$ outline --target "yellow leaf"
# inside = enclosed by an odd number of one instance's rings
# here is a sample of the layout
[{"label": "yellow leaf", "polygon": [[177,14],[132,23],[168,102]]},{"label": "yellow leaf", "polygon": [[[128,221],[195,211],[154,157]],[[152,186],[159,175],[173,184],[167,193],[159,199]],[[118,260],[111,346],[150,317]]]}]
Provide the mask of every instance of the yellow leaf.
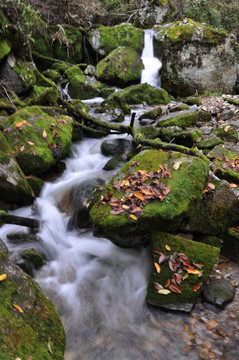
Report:
[{"label": "yellow leaf", "polygon": [[186,271],[190,274],[198,274],[202,271],[194,269],[190,268],[186,268]]},{"label": "yellow leaf", "polygon": [[0,281],[2,281],[6,279],[7,278],[7,274],[3,274],[1,275],[0,276]]},{"label": "yellow leaf", "polygon": [[155,262],[154,265],[156,269],[157,273],[160,273],[161,269],[159,264]]},{"label": "yellow leaf", "polygon": [[165,246],[166,250],[171,251],[171,247],[167,244]]},{"label": "yellow leaf", "polygon": [[48,341],[48,345],[47,343],[48,349],[51,355],[53,355],[53,350],[52,352],[50,341]]},{"label": "yellow leaf", "polygon": [[47,134],[45,130],[44,129],[42,134],[44,138],[47,137]]},{"label": "yellow leaf", "polygon": [[158,292],[158,294],[167,295],[170,293],[171,293],[171,291],[167,289],[160,289]]},{"label": "yellow leaf", "polygon": [[132,219],[136,221],[137,219],[137,217],[135,215],[131,214],[130,215],[130,216]]},{"label": "yellow leaf", "polygon": [[21,145],[20,151],[23,152],[25,147],[24,144],[22,147]]},{"label": "yellow leaf", "polygon": [[16,128],[20,128],[24,123],[24,121],[20,121],[16,123],[15,126]]},{"label": "yellow leaf", "polygon": [[224,130],[226,132],[228,132],[231,126],[229,125],[225,127]]},{"label": "yellow leaf", "polygon": [[34,142],[28,141],[26,142],[30,145],[35,145]]},{"label": "yellow leaf", "polygon": [[174,164],[173,168],[174,170],[178,170],[182,163],[182,161],[178,161]]},{"label": "yellow leaf", "polygon": [[18,305],[17,304],[13,304],[13,305],[20,313],[24,313],[23,309]]},{"label": "yellow leaf", "polygon": [[142,201],[146,200],[145,199],[144,196],[140,193],[139,192],[135,192],[134,195]]}]

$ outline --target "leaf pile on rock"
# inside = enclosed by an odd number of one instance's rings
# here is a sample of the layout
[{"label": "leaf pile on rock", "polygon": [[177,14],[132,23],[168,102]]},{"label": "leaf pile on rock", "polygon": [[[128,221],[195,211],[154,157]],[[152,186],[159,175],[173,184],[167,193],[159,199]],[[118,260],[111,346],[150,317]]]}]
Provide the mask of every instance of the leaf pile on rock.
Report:
[{"label": "leaf pile on rock", "polygon": [[[122,214],[125,210],[129,213],[132,219],[137,220],[137,218],[143,215],[143,206],[153,200],[158,199],[163,201],[172,188],[157,179],[162,178],[171,178],[171,174],[166,163],[163,165],[159,164],[159,169],[155,171],[150,171],[142,170],[132,171],[120,181],[115,181],[113,185],[116,190],[125,192],[125,195],[119,199],[116,197],[112,197],[112,194],[107,194],[102,197],[99,202],[104,205],[108,202],[112,208],[110,212],[111,215],[117,215]],[[131,163],[131,169],[139,165],[139,162],[135,161]]]},{"label": "leaf pile on rock", "polygon": [[217,160],[221,161],[225,161],[225,163],[216,163],[214,160],[214,165],[219,166],[220,166],[224,169],[228,169],[229,168],[234,171],[238,173],[239,173],[239,157],[234,156],[234,159],[230,159],[226,157],[227,156],[222,157],[216,154],[215,157]]},{"label": "leaf pile on rock", "polygon": [[[172,277],[167,280],[163,287],[158,281],[153,281],[152,284],[153,288],[157,290],[158,294],[163,295],[167,295],[171,292],[179,294],[183,293],[180,288],[181,282],[188,278],[189,274],[197,275],[199,279],[203,274],[203,264],[194,264],[192,260],[190,260],[186,254],[181,252],[175,252],[170,255],[166,255],[161,251],[157,250],[153,250],[153,253],[159,255],[158,261],[153,263],[155,267],[157,273],[160,274],[160,264],[167,262],[169,269],[173,272]],[[200,281],[193,286],[193,291],[198,291],[202,285],[202,281]],[[167,250],[171,249],[165,245]]]}]

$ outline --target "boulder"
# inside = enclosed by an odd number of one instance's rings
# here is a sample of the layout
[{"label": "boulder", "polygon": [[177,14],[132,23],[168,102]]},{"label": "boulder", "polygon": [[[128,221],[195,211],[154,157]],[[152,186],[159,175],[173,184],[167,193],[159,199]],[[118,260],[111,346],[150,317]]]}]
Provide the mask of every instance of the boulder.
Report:
[{"label": "boulder", "polygon": [[141,77],[141,73],[144,67],[140,55],[138,55],[136,51],[128,47],[124,46],[120,46],[111,52],[103,59],[96,65],[96,70],[95,75],[97,79],[108,84],[113,85],[120,86],[124,87],[133,83],[139,82]]},{"label": "boulder", "polygon": [[161,24],[166,18],[170,10],[170,2],[166,0],[162,0],[150,2],[146,0],[142,0],[140,6],[136,21],[141,27],[145,27],[156,24]]},{"label": "boulder", "polygon": [[181,223],[180,227],[182,231],[197,232],[207,234],[215,235],[219,235],[225,233],[228,227],[233,225],[238,222],[239,216],[239,203],[238,198],[231,188],[229,184],[225,181],[215,180],[211,180],[210,186],[204,193],[204,198],[201,202],[199,206],[194,208],[187,218]]},{"label": "boulder", "polygon": [[[146,301],[150,304],[156,306],[169,310],[173,310],[189,312],[192,310],[203,289],[203,286],[206,284],[215,264],[216,264],[220,249],[215,247],[176,236],[166,233],[158,232],[154,232],[152,247],[153,251],[152,258],[152,270],[148,285]],[[161,293],[159,288],[158,284],[162,286]],[[156,271],[159,265],[161,271]]]},{"label": "boulder", "polygon": [[8,260],[6,254],[0,253],[0,273],[7,275],[6,279],[1,282],[1,290],[0,295],[1,307],[0,330],[1,358],[7,360],[18,358],[25,359],[32,357],[37,360],[45,359],[50,360],[53,354],[56,359],[63,360],[64,356],[65,340],[65,335],[63,325],[58,315],[51,302],[45,296],[33,279],[19,268],[19,267]]},{"label": "boulder", "polygon": [[143,30],[135,27],[127,23],[122,24],[110,27],[111,26],[99,26],[90,30],[87,34],[87,38],[89,42],[95,51],[101,55],[105,56],[109,54],[113,50],[120,46],[124,46],[129,47],[134,50],[141,54],[143,47]]},{"label": "boulder", "polygon": [[49,115],[39,106],[30,106],[16,112],[8,118],[4,124],[5,128],[3,132],[8,143],[15,155],[19,165],[26,175],[39,175],[44,173],[51,167],[66,156],[70,149],[72,138],[72,132],[73,122],[72,118],[68,116],[60,115],[54,117]]},{"label": "boulder", "polygon": [[94,77],[89,76],[85,75],[76,75],[71,77],[69,81],[68,92],[69,96],[74,99],[82,99],[80,100],[89,99],[101,96],[101,92],[102,88],[106,85],[103,84]]},{"label": "boulder", "polygon": [[132,150],[132,145],[131,141],[126,139],[122,139],[118,138],[119,139],[108,139],[103,141],[101,145],[101,153],[106,156],[117,155],[121,155],[126,154],[130,151]]},{"label": "boulder", "polygon": [[1,131],[0,134],[0,199],[4,202],[8,203],[12,203],[26,205],[31,203],[33,199],[32,190],[27,181],[15,158],[12,154],[12,151],[7,142]]},{"label": "boulder", "polygon": [[224,309],[227,304],[232,301],[235,295],[236,290],[229,280],[221,278],[222,279],[212,278],[211,277],[208,284],[204,287],[203,292],[203,296],[205,301],[221,309]]},{"label": "boulder", "polygon": [[173,232],[178,230],[183,219],[188,217],[191,213],[193,209],[198,209],[203,197],[203,192],[208,174],[208,165],[201,159],[175,152],[168,152],[153,150],[146,150],[141,152],[124,165],[118,173],[112,179],[104,191],[100,201],[92,207],[90,214],[94,233],[98,235],[107,237],[115,244],[122,247],[135,247],[148,244],[150,236],[152,230],[168,231]]},{"label": "boulder", "polygon": [[198,23],[190,19],[185,19],[182,21],[154,26],[155,36],[155,56],[162,58],[161,81],[163,87],[171,94],[177,96],[187,96],[204,90],[217,91],[228,93],[232,93],[236,84],[237,76],[237,65],[235,61],[236,51],[234,45],[236,41],[233,35],[227,35],[226,31],[222,30],[217,30],[207,25]]},{"label": "boulder", "polygon": [[132,85],[124,89],[123,94],[128,104],[140,104],[147,103],[148,105],[161,104],[167,104],[171,101],[169,95],[166,90],[165,90],[161,88],[156,88],[146,83],[142,83],[144,84]]},{"label": "boulder", "polygon": [[222,254],[227,257],[233,260],[238,262],[239,260],[239,234],[238,223],[237,226],[233,227],[228,229],[225,234],[224,233],[222,237],[223,241]]},{"label": "boulder", "polygon": [[181,128],[184,128],[189,126],[195,124],[200,121],[209,121],[211,118],[211,114],[207,112],[200,110],[185,110],[183,111],[182,111],[170,113],[161,117],[160,118],[157,124],[157,126],[162,127],[177,126]]}]

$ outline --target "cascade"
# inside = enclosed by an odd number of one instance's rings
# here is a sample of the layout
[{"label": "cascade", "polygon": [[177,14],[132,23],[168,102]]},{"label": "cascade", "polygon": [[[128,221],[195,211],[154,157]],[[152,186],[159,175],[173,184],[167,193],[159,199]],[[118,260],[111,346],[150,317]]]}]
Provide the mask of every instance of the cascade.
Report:
[{"label": "cascade", "polygon": [[142,71],[141,78],[141,83],[148,83],[149,85],[156,86],[160,86],[160,81],[159,70],[160,70],[162,66],[162,62],[156,57],[154,57],[154,51],[153,44],[154,32],[152,29],[148,29],[144,31],[144,46],[143,51],[141,57],[142,60],[144,65],[144,70]]}]

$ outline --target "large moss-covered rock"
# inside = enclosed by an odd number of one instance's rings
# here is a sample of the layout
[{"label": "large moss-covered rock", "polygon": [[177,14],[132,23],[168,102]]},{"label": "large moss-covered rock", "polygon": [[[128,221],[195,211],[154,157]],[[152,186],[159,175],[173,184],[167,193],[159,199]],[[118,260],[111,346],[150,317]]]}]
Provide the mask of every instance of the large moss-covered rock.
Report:
[{"label": "large moss-covered rock", "polygon": [[32,201],[32,190],[27,181],[15,158],[13,157],[11,149],[1,131],[0,133],[0,199],[7,203],[26,204],[30,204]]},{"label": "large moss-covered rock", "polygon": [[185,96],[193,94],[197,91],[209,90],[214,91],[218,90],[230,93],[232,92],[236,83],[237,75],[237,65],[235,61],[236,54],[234,46],[235,40],[232,35],[228,36],[225,30],[217,30],[207,25],[198,23],[190,19],[185,19],[182,21],[161,25],[154,26],[155,34],[155,55],[161,57],[163,65],[161,71],[161,76],[162,86],[173,95],[181,96]]},{"label": "large moss-covered rock", "polygon": [[16,154],[16,158],[21,168],[26,175],[32,174],[36,176],[45,172],[68,154],[71,144],[73,121],[71,117],[62,115],[54,116],[55,117],[49,115],[39,106],[30,106],[16,112],[7,119],[4,132],[6,139],[12,150]]},{"label": "large moss-covered rock", "polygon": [[142,83],[144,84],[132,85],[130,86],[125,89],[124,88],[123,94],[125,97],[128,104],[143,104],[145,101],[148,105],[159,104],[167,104],[170,102],[170,98],[166,90],[165,90],[161,88],[155,88],[150,85],[146,83]]},{"label": "large moss-covered rock", "polygon": [[70,78],[68,89],[68,93],[71,98],[84,100],[85,99],[90,99],[96,97],[101,96],[101,92],[103,88],[106,85],[102,84],[99,80],[98,82],[95,77],[91,77],[86,75],[75,75]]},{"label": "large moss-covered rock", "polygon": [[[188,217],[193,208],[198,208],[203,198],[203,193],[208,173],[208,165],[200,159],[175,152],[160,152],[156,150],[146,150],[133,157],[128,163],[124,165],[117,175],[114,176],[103,193],[103,200],[92,207],[90,214],[93,226],[94,233],[105,236],[111,240],[116,244],[123,247],[133,247],[148,243],[151,230],[155,229],[163,231],[177,231],[184,217]],[[146,202],[147,197],[153,194],[156,190],[157,196]],[[130,208],[132,201],[135,205]],[[132,198],[128,202],[128,197]],[[117,199],[121,201],[120,205]],[[175,167],[176,162],[178,167]]]},{"label": "large moss-covered rock", "polygon": [[101,55],[107,55],[113,50],[120,46],[126,46],[131,48],[141,54],[143,47],[143,30],[139,28],[136,28],[130,24],[125,23],[111,27],[107,26],[100,26],[95,29],[90,30],[87,34],[87,38],[89,42],[95,51]]},{"label": "large moss-covered rock", "polygon": [[239,204],[238,197],[234,193],[229,184],[225,181],[213,180],[212,186],[209,189],[200,205],[197,209],[195,207],[189,215],[187,219],[181,223],[181,229],[186,231],[193,232],[204,233],[214,235],[218,235],[222,234],[226,232],[228,227],[233,225],[237,223],[239,218]]},{"label": "large moss-covered rock", "polygon": [[[205,285],[212,270],[217,261],[217,258],[220,251],[218,248],[169,234],[160,232],[154,232],[152,248],[153,248],[152,271],[148,286],[146,301],[150,304],[172,310],[191,311],[197,299],[200,295],[204,285]],[[160,264],[160,273],[157,272],[154,263],[158,264],[159,256],[154,250],[162,252],[166,256],[170,256],[174,257],[173,263],[170,259]],[[180,261],[180,254],[185,254],[192,269],[196,270],[195,274],[186,271],[187,266]],[[159,283],[164,289],[170,291],[166,295],[158,293],[158,291],[153,284],[153,282]],[[175,284],[181,293],[175,292],[174,288]],[[196,291],[194,287],[198,285],[198,289]],[[169,281],[168,287],[164,285]],[[174,268],[174,264],[179,266]],[[181,276],[179,269],[182,271]],[[182,257],[185,261],[185,256]]]},{"label": "large moss-covered rock", "polygon": [[29,106],[34,105],[49,105],[53,106],[58,104],[58,101],[60,97],[59,93],[56,87],[35,86],[34,86],[33,87],[30,92],[29,96],[25,101],[27,102]]},{"label": "large moss-covered rock", "polygon": [[211,114],[207,112],[200,110],[201,111],[193,110],[185,110],[183,111],[170,113],[170,114],[162,116],[159,120],[157,124],[157,126],[162,127],[177,126],[181,128],[184,128],[197,123],[199,121],[209,121],[211,118]]},{"label": "large moss-covered rock", "polygon": [[121,86],[125,86],[130,84],[139,82],[141,77],[141,73],[143,69],[143,63],[140,57],[135,50],[124,46],[120,46],[114,50],[106,57],[99,62],[96,67],[96,72],[95,74],[96,78],[106,83],[113,85]]},{"label": "large moss-covered rock", "polygon": [[17,266],[8,260],[6,255],[0,252],[0,274],[6,274],[7,278],[0,282],[0,298],[1,306],[0,329],[0,360],[11,360],[17,358],[26,359],[30,357],[37,360],[48,360],[52,359],[63,360],[64,356],[65,340],[65,335],[62,323],[53,306],[30,276],[25,273]]}]

